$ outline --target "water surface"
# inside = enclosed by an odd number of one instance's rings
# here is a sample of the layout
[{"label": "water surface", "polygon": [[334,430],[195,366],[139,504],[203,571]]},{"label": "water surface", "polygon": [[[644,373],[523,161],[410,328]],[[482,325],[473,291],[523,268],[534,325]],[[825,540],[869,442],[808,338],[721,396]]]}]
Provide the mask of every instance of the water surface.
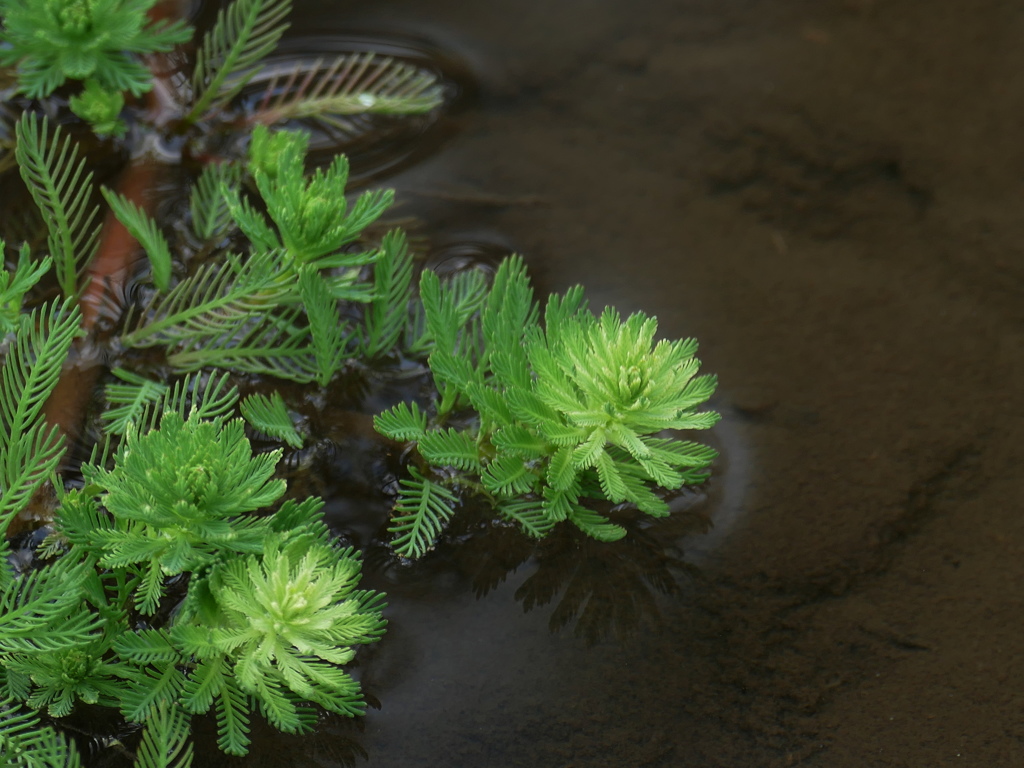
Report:
[{"label": "water surface", "polygon": [[646,565],[690,550],[696,573],[670,562],[676,586],[664,594],[621,576],[623,606],[656,606],[629,635],[593,642],[549,627],[559,598],[524,613],[523,588],[542,566],[535,559],[496,579],[515,558],[505,542],[494,557],[448,549],[418,570],[370,574],[390,595],[391,631],[360,667],[367,691],[381,703],[358,730],[328,731],[278,764],[306,765],[305,748],[333,766],[365,749],[371,766],[688,766],[1019,766],[1024,760],[1024,635],[1019,631],[1024,577],[1024,480],[1019,436],[1024,425],[1024,218],[1020,217],[1024,154],[1019,130],[1024,102],[1024,9],[1008,2],[936,0],[742,0],[410,2],[300,4],[296,35],[364,34],[423,39],[461,61],[478,81],[477,95],[450,117],[444,141],[390,178],[405,212],[422,217],[438,242],[495,244],[522,252],[541,292],[583,282],[594,304],[656,313],[666,337],[697,336],[705,369],[719,373],[724,457],[703,508],[719,524],[717,533],[658,538],[636,558]]}]

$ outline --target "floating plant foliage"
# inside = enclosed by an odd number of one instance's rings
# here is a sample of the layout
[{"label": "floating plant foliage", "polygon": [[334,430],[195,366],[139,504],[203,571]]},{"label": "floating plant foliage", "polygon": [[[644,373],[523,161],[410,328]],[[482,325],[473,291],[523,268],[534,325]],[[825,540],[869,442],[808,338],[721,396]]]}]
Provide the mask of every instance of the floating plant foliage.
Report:
[{"label": "floating plant foliage", "polygon": [[[193,34],[181,19],[153,20],[154,0],[0,0],[0,56],[22,95],[43,100],[72,80],[68,93],[41,105],[15,100],[5,106],[4,162],[15,160],[44,231],[0,272],[0,575],[0,753],[11,766],[80,766],[80,756],[61,728],[84,706],[107,707],[125,727],[123,748],[140,768],[187,768],[194,763],[191,718],[211,714],[223,752],[244,755],[255,717],[286,733],[308,733],[324,712],[356,717],[365,711],[363,693],[347,669],[360,646],[379,641],[385,630],[383,594],[360,589],[361,553],[326,528],[321,498],[288,487],[287,468],[323,441],[308,410],[323,407],[350,380],[374,378],[404,395],[383,413],[358,411],[382,461],[399,472],[388,535],[373,543],[394,563],[424,556],[454,524],[453,513],[471,499],[489,506],[497,528],[530,536],[588,534],[593,548],[643,533],[629,520],[668,516],[667,494],[704,481],[716,452],[676,433],[711,427],[718,415],[700,409],[714,391],[714,376],[699,375],[695,341],[656,341],[657,323],[645,314],[590,313],[579,287],[547,300],[541,313],[520,257],[503,260],[491,280],[474,268],[443,277],[421,266],[405,232],[382,225],[394,198],[390,189],[351,194],[349,160],[341,154],[309,173],[309,134],[284,128],[315,121],[343,132],[360,115],[404,116],[431,113],[443,103],[444,88],[430,70],[371,52],[265,65],[287,26],[290,0],[233,0],[198,43],[191,77],[177,76],[156,62]],[[154,140],[181,149],[181,171],[191,175],[188,193],[161,210],[153,204],[156,161],[131,142]],[[75,141],[86,128],[134,158],[115,187],[94,188],[89,156]],[[576,598],[564,601],[559,613],[597,626]],[[627,538],[608,559],[638,584],[624,560]],[[557,572],[575,595],[589,595],[582,578]],[[519,599],[543,604],[548,585]]]},{"label": "floating plant foliage", "polygon": [[[718,413],[696,410],[714,393],[715,376],[697,376],[696,341],[654,341],[658,324],[641,312],[624,320],[609,307],[597,318],[588,310],[580,286],[548,298],[542,326],[522,259],[510,257],[501,264],[482,306],[471,314],[433,272],[422,273],[420,292],[433,348],[428,361],[440,396],[430,418],[414,404],[401,403],[376,418],[377,430],[398,442],[415,442],[420,457],[433,470],[430,476],[413,466],[399,493],[393,527],[397,552],[418,558],[431,547],[454,510],[453,488],[469,489],[483,495],[499,513],[536,538],[545,535],[557,523],[568,520],[595,539],[613,542],[626,533],[595,509],[595,503],[626,504],[655,517],[667,515],[670,508],[657,491],[702,483],[717,452],[703,444],[662,436],[666,430],[708,429],[718,421]],[[469,426],[444,426],[465,407],[475,412]]]},{"label": "floating plant foliage", "polygon": [[47,97],[68,80],[84,81],[106,91],[127,91],[135,97],[152,89],[152,74],[140,59],[141,55],[167,51],[191,38],[192,30],[182,21],[150,21],[146,15],[158,0],[3,0],[0,5],[3,22],[0,38],[8,46],[0,52],[0,63],[18,66],[18,88],[31,98]]}]

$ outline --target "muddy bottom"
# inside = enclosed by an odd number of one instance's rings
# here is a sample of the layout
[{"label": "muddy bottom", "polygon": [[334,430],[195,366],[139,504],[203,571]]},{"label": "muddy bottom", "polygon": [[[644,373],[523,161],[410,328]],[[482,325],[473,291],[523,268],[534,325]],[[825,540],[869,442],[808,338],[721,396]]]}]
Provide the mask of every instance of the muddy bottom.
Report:
[{"label": "muddy bottom", "polygon": [[389,179],[403,205],[453,246],[521,251],[542,293],[584,282],[593,304],[655,313],[666,337],[699,337],[704,367],[721,377],[715,405],[725,415],[714,439],[725,449],[706,500],[692,500],[716,525],[705,535],[685,510],[678,530],[637,532],[635,549],[598,552],[572,539],[524,560],[513,544],[460,551],[457,540],[419,568],[374,570],[370,582],[389,591],[391,628],[358,671],[377,702],[360,729],[329,722],[315,739],[274,742],[255,751],[251,764],[337,765],[367,757],[371,766],[727,767],[1018,766],[1024,764],[1024,448],[1024,140],[1024,7],[999,0],[659,0],[526,0],[481,2],[381,0],[301,4],[294,29],[300,34],[359,31],[425,38],[464,60],[480,82],[477,103],[453,118],[453,136],[430,156]]}]

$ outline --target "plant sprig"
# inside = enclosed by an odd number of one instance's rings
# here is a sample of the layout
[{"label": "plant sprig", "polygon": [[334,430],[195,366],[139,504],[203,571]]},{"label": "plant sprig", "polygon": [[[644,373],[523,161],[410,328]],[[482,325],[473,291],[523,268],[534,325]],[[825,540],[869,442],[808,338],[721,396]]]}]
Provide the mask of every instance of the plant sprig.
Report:
[{"label": "plant sprig", "polygon": [[[412,469],[412,479],[403,481],[391,530],[397,535],[396,550],[407,556],[421,556],[436,540],[451,508],[437,501],[436,485],[475,487],[497,510],[532,535],[542,535],[558,522],[568,520],[592,537],[611,542],[626,532],[592,507],[592,503],[629,504],[654,517],[668,514],[668,506],[656,489],[670,491],[703,482],[717,453],[707,446],[660,435],[666,430],[706,429],[718,421],[717,413],[696,411],[715,390],[714,376],[697,376],[696,341],[655,341],[656,321],[639,312],[624,320],[609,307],[598,318],[589,312],[580,288],[548,298],[542,327],[521,258],[511,258],[501,264],[478,315],[460,310],[436,276],[425,271],[419,286],[434,347],[428,361],[441,397],[435,404],[437,424],[432,427],[419,411],[400,404],[374,419],[378,431],[394,440],[413,442],[425,463],[446,471],[431,480]],[[461,428],[443,427],[444,419],[465,406],[476,412],[475,424]]]}]

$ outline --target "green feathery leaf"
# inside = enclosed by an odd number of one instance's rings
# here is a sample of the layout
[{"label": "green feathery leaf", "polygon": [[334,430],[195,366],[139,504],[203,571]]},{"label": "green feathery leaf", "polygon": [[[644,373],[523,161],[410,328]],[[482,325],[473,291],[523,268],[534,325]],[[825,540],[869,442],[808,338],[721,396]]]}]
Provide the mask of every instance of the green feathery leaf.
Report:
[{"label": "green feathery leaf", "polygon": [[[5,335],[17,329],[25,296],[49,270],[52,265],[51,257],[45,257],[34,264],[30,257],[29,248],[26,243],[20,249],[17,263],[13,273],[5,269],[0,270],[0,335]],[[0,238],[0,254],[5,250],[5,243]]]},{"label": "green feathery leaf", "polygon": [[204,168],[190,194],[190,212],[194,231],[198,237],[207,242],[223,237],[228,231],[232,220],[227,201],[229,195],[236,194],[242,175],[242,166],[236,162],[208,163]]},{"label": "green feathery leaf", "polygon": [[394,508],[396,515],[392,520],[388,531],[396,535],[393,544],[396,551],[404,557],[420,557],[433,546],[452,514],[456,499],[453,493],[438,483],[424,478],[414,467],[410,467],[411,479],[401,479],[398,499]]},{"label": "green feathery leaf", "polygon": [[171,642],[165,631],[154,629],[147,629],[128,632],[120,635],[113,642],[113,649],[123,658],[141,665],[152,664],[164,665],[170,663],[181,663],[181,654]]},{"label": "green feathery leaf", "polygon": [[502,501],[496,506],[496,510],[507,519],[517,524],[529,535],[534,538],[542,538],[550,532],[556,522],[550,518],[541,502],[531,499],[512,501]]},{"label": "green feathery leaf", "polygon": [[346,333],[346,323],[341,319],[337,301],[331,294],[323,278],[312,268],[305,266],[299,272],[299,294],[306,311],[317,368],[317,383],[322,387],[326,386],[335,373],[340,370],[348,356],[347,346],[350,335]]},{"label": "green feathery leaf", "polygon": [[183,672],[173,664],[166,664],[159,667],[150,666],[137,673],[135,677],[127,682],[120,694],[120,704],[122,713],[127,720],[135,722],[143,722],[159,710],[160,705],[169,706],[176,702],[184,686],[186,678]]},{"label": "green feathery leaf", "polygon": [[81,761],[78,753],[64,735],[57,732],[50,726],[41,724],[37,714],[17,707],[16,702],[10,698],[0,699],[0,754],[9,768],[81,768]]},{"label": "green feathery leaf", "polygon": [[[443,99],[441,87],[433,74],[407,63],[372,53],[353,53],[340,56],[328,65],[321,58],[311,65],[300,62],[293,67],[274,72],[256,109],[248,120],[253,123],[270,124],[289,120],[316,117],[329,124],[345,125],[342,117],[363,114],[408,115],[428,112],[441,104]],[[302,84],[297,88],[292,86],[297,82]]]},{"label": "green feathery leaf", "polygon": [[235,0],[226,8],[219,11],[215,24],[205,36],[198,51],[193,78],[194,105],[185,120],[190,123],[196,122],[210,109],[220,108],[234,97],[256,73],[255,67],[275,48],[282,34],[289,26],[284,20],[291,11],[291,0]]},{"label": "green feathery leaf", "polygon": [[521,340],[537,325],[538,311],[529,282],[524,261],[517,255],[503,260],[495,274],[493,283],[481,315],[483,334],[487,349],[491,352],[496,376],[505,387],[529,387],[530,376]]},{"label": "green feathery leaf", "polygon": [[248,753],[249,737],[249,707],[246,695],[230,677],[221,676],[217,698],[216,719],[218,727],[218,745],[222,751],[232,755],[243,756]]},{"label": "green feathery leaf", "polygon": [[283,398],[279,392],[274,391],[270,397],[260,394],[253,394],[243,399],[240,407],[243,418],[254,428],[260,432],[283,441],[295,448],[302,448],[303,440],[296,429],[288,412]]},{"label": "green feathery leaf", "polygon": [[56,127],[50,134],[47,118],[38,119],[35,113],[26,112],[15,126],[17,140],[16,155],[20,171],[32,197],[41,212],[48,231],[49,252],[57,267],[58,281],[66,298],[78,297],[78,274],[87,267],[96,254],[99,234],[98,206],[92,205],[92,173],[85,171],[85,159],[79,159],[77,146]]},{"label": "green feathery leaf", "polygon": [[316,379],[321,371],[313,352],[309,345],[310,328],[297,323],[302,313],[300,306],[279,315],[269,314],[262,316],[243,318],[238,324],[207,335],[196,335],[181,343],[175,351],[168,355],[167,362],[178,370],[188,371],[206,367],[219,367],[241,372],[271,376],[306,384]]},{"label": "green feathery leaf", "polygon": [[481,478],[485,487],[494,495],[507,498],[514,495],[528,493],[534,491],[540,478],[531,470],[531,466],[521,458],[510,455],[501,455],[488,464]]},{"label": "green feathery leaf", "polygon": [[119,117],[125,103],[124,94],[118,90],[107,90],[97,80],[89,79],[82,92],[71,97],[69,104],[71,111],[89,124],[98,136],[105,137],[123,138],[127,130],[127,124]]},{"label": "green feathery leaf", "polygon": [[568,519],[581,530],[591,537],[604,542],[610,542],[622,539],[626,534],[626,530],[620,526],[611,523],[599,514],[593,511],[575,505],[568,514]]},{"label": "green feathery leaf", "polygon": [[450,466],[468,472],[481,472],[482,464],[475,437],[469,433],[450,429],[444,430],[436,430],[425,433],[419,440],[418,447],[423,458],[433,465],[439,467]]},{"label": "green feathery leaf", "polygon": [[24,509],[39,486],[52,475],[63,452],[63,442],[58,428],[48,426],[42,416],[43,406],[56,384],[73,339],[79,332],[79,311],[69,300],[62,305],[55,302],[33,311],[29,316],[21,316],[17,333],[0,375],[0,502],[0,526],[4,531],[14,516]]},{"label": "green feathery leaf", "polygon": [[229,383],[230,376],[226,372],[221,374],[205,376],[199,373],[190,374],[170,385],[159,398],[152,403],[146,405],[136,420],[138,433],[143,434],[157,427],[164,413],[169,411],[177,413],[183,420],[193,417],[203,420],[218,420],[233,412],[239,397],[237,389]]},{"label": "green feathery leaf", "polygon": [[130,424],[139,422],[146,412],[147,408],[160,400],[168,390],[168,385],[147,379],[135,373],[116,367],[110,372],[124,383],[107,383],[104,392],[108,408],[101,415],[109,434],[124,435]]},{"label": "green feathery leaf", "polygon": [[100,617],[82,609],[82,589],[75,586],[85,578],[86,564],[66,566],[62,563],[22,574],[0,590],[0,653],[28,654],[60,651],[81,646],[90,642],[101,623]]},{"label": "green feathery leaf", "polygon": [[374,426],[377,432],[395,441],[406,442],[419,440],[426,433],[427,423],[427,417],[419,408],[418,404],[414,402],[400,402],[390,409],[379,414],[374,417]]},{"label": "green feathery leaf", "polygon": [[239,326],[274,307],[291,293],[291,288],[278,279],[279,254],[254,254],[244,264],[239,257],[229,254],[224,260],[203,264],[193,275],[179,283],[167,294],[156,297],[140,312],[133,329],[123,335],[121,341],[127,347],[144,347],[201,341],[204,337],[235,332]]},{"label": "green feathery leaf", "polygon": [[151,278],[159,291],[164,292],[169,289],[172,265],[170,249],[167,242],[155,221],[148,216],[145,211],[124,196],[101,186],[101,192],[116,217],[125,227],[131,236],[136,239],[148,255],[151,267]]},{"label": "green feathery leaf", "polygon": [[405,235],[401,230],[393,230],[383,237],[380,248],[381,256],[374,264],[374,299],[367,304],[364,315],[364,335],[360,345],[360,354],[371,359],[387,354],[397,345],[405,330],[409,315],[409,304],[411,297],[411,282],[413,271],[413,261],[409,251]]},{"label": "green feathery leaf", "polygon": [[193,761],[193,748],[190,738],[191,732],[189,718],[181,708],[162,700],[146,720],[142,739],[136,754],[135,768],[191,768]]}]

